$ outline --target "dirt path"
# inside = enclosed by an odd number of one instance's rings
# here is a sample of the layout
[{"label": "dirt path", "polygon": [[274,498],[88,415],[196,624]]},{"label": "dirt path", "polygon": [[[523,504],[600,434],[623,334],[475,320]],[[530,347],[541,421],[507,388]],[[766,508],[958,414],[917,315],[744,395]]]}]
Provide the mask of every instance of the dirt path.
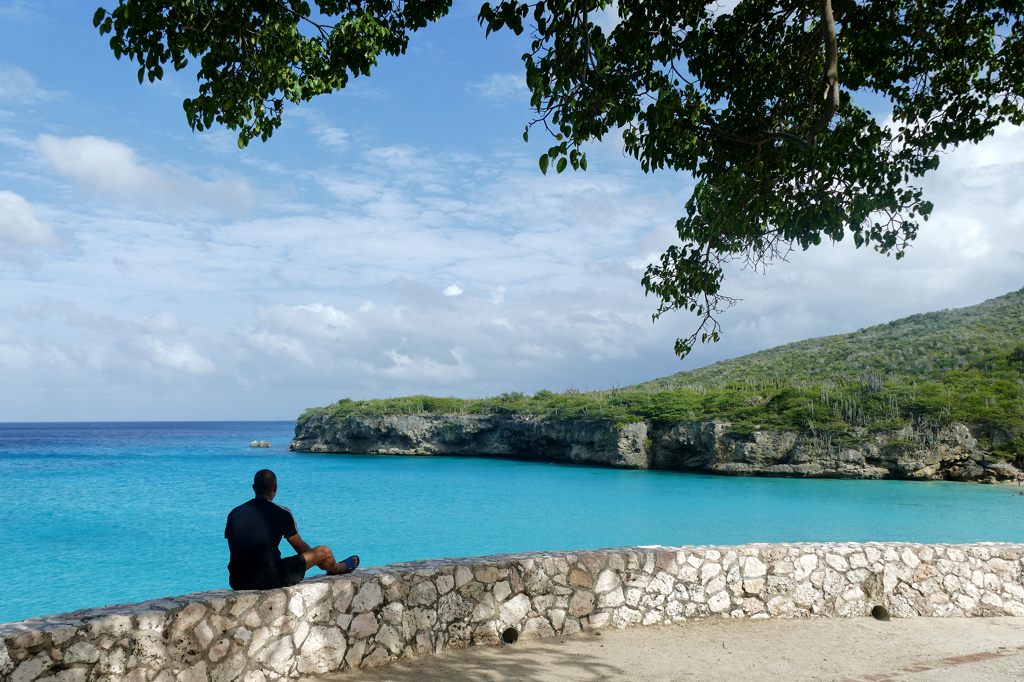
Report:
[{"label": "dirt path", "polygon": [[364,671],[351,671],[327,678],[339,682],[549,682],[628,681],[632,682],[769,681],[801,682],[815,680],[859,682],[998,682],[1024,679],[1024,618],[903,619],[881,622],[870,619],[760,620],[719,620],[691,621],[675,626],[634,628],[550,639],[493,648],[473,648],[414,659],[402,663]]}]

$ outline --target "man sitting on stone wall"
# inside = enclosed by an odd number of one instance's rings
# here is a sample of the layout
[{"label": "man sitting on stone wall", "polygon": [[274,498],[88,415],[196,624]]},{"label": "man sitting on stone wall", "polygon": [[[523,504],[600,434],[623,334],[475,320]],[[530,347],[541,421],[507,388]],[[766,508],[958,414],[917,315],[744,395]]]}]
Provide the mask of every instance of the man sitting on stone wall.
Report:
[{"label": "man sitting on stone wall", "polygon": [[[353,571],[359,563],[359,556],[352,556],[342,562],[336,561],[329,547],[322,545],[311,547],[299,535],[294,517],[289,509],[273,502],[278,490],[276,476],[272,471],[265,469],[255,473],[253,487],[255,498],[233,509],[228,515],[225,533],[230,548],[229,579],[231,588],[237,590],[253,590],[270,589],[294,585],[302,580],[306,571],[315,565],[333,576]],[[283,536],[295,550],[297,555],[282,559],[278,545]]]}]

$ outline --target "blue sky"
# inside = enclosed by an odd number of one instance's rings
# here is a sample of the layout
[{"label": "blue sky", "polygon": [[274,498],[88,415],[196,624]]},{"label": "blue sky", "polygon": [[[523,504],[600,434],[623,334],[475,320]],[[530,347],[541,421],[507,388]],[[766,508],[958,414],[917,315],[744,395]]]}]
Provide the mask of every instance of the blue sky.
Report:
[{"label": "blue sky", "polygon": [[845,242],[796,254],[764,273],[730,270],[725,292],[744,300],[722,318],[725,339],[680,361],[672,354],[673,340],[690,331],[693,319],[679,313],[651,323],[655,302],[644,296],[639,282],[645,266],[669,245],[693,181],[680,173],[643,174],[623,153],[617,136],[591,147],[589,171],[542,177],[535,160],[550,143],[539,130],[524,144],[521,133],[530,117],[521,61],[525,40],[504,32],[485,38],[475,19],[480,3],[457,2],[447,19],[414,35],[407,56],[385,60],[370,78],[286,113],[283,127],[270,141],[239,150],[231,130],[190,131],[180,101],[196,92],[194,76],[185,72],[140,87],[132,64],[117,61],[92,26],[89,2],[0,2],[0,420],[292,419],[304,408],[338,400],[420,393],[473,397],[504,392],[621,386],[807,337],[845,332],[917,312],[968,305],[1023,287],[1024,132],[1007,125],[984,144],[950,153],[925,185],[936,211],[907,257],[898,263]]}]

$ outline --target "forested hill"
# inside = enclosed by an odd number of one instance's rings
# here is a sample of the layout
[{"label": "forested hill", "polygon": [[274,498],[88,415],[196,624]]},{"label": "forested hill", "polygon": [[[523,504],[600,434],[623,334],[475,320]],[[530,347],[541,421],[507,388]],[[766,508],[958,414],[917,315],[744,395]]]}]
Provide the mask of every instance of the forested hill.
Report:
[{"label": "forested hill", "polygon": [[969,425],[984,448],[1002,458],[1024,462],[1024,289],[970,307],[916,315],[848,334],[805,340],[624,388],[582,393],[573,387],[561,392],[542,390],[531,396],[513,392],[482,399],[419,396],[359,401],[344,399],[326,407],[309,409],[298,419],[298,429],[314,416],[324,424],[355,416],[473,414],[514,414],[566,420],[601,421],[617,425],[639,420],[661,427],[687,422],[725,421],[737,435],[770,428],[853,439],[866,432],[896,431],[912,424],[916,430],[958,423]]},{"label": "forested hill", "polygon": [[777,380],[784,377],[791,381],[821,382],[843,377],[854,381],[873,373],[901,375],[905,379],[920,381],[940,379],[947,373],[983,363],[987,357],[993,366],[1005,362],[1006,356],[1024,341],[1024,288],[973,306],[915,315],[850,333],[804,340],[635,385],[623,390],[660,391],[699,385],[727,384],[733,381]]}]

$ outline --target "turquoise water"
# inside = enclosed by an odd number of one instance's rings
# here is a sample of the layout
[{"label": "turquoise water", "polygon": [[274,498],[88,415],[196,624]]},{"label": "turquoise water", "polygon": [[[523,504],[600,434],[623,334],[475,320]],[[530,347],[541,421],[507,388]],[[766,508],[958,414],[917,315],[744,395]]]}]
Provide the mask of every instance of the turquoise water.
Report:
[{"label": "turquoise water", "polygon": [[[227,587],[227,546],[222,536],[227,511],[250,498],[253,472],[271,467],[279,476],[278,502],[294,510],[301,536],[311,544],[329,544],[339,557],[358,552],[365,566],[436,557],[653,544],[670,545],[802,541],[1024,542],[1024,497],[1013,497],[1016,488],[963,484],[719,477],[669,472],[633,471],[483,459],[324,455],[287,452],[294,425],[288,422],[56,424],[0,424],[0,473],[4,499],[0,511],[0,622],[102,605]],[[249,449],[252,439],[270,440],[272,449]]]}]

